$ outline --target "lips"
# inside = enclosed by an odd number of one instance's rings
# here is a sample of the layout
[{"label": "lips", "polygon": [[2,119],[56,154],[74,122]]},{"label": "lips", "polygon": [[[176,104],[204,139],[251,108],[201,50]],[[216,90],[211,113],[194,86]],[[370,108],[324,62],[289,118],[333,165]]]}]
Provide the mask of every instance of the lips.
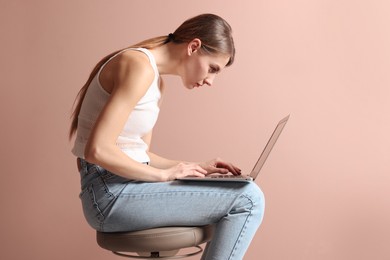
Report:
[{"label": "lips", "polygon": [[194,83],[195,84],[191,85],[191,88],[198,88],[202,86],[204,84]]}]

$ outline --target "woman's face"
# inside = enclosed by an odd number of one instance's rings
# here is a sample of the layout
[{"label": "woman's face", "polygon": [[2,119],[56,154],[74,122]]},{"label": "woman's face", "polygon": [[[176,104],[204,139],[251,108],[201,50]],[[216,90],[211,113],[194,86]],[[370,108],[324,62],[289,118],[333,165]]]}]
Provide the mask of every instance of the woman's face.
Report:
[{"label": "woman's face", "polygon": [[188,55],[184,67],[184,72],[182,78],[183,83],[186,88],[191,89],[199,87],[205,85],[211,86],[213,82],[215,77],[226,65],[229,61],[230,57],[226,55],[209,55],[201,53],[198,47],[195,42],[195,46],[190,46],[188,51]]}]

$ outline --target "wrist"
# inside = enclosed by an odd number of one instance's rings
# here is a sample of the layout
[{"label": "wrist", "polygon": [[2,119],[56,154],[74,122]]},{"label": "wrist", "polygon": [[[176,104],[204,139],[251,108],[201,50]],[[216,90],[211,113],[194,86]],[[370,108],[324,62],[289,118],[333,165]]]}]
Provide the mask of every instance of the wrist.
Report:
[{"label": "wrist", "polygon": [[161,182],[165,182],[169,181],[169,176],[167,170],[162,169],[158,169],[157,173],[158,181]]}]

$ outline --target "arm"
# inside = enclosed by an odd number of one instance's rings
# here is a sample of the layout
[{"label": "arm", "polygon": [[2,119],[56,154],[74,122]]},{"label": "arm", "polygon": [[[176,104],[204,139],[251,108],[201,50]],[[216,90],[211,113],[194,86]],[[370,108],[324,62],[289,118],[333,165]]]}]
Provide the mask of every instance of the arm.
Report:
[{"label": "arm", "polygon": [[98,118],[92,131],[85,150],[85,159],[90,162],[97,164],[108,170],[126,178],[147,181],[163,181],[172,180],[178,177],[189,175],[202,176],[205,171],[197,165],[185,165],[179,164],[172,168],[166,169],[160,169],[139,163],[130,158],[120,150],[116,144],[117,139],[124,126],[129,115],[140,99],[144,96],[154,77],[154,72],[146,56],[141,53],[134,52],[122,56],[111,72],[113,74],[113,87],[110,98]]}]

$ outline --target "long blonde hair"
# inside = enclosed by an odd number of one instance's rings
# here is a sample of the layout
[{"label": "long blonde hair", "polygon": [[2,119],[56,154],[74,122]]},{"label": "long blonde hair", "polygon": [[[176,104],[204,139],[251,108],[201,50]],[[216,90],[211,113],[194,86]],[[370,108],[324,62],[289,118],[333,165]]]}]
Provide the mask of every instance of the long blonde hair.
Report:
[{"label": "long blonde hair", "polygon": [[82,104],[88,88],[91,82],[99,70],[111,57],[128,48],[140,48],[153,49],[170,42],[177,44],[189,42],[196,38],[200,39],[202,43],[201,48],[201,52],[208,54],[222,54],[229,55],[230,58],[226,66],[229,66],[233,63],[235,55],[235,49],[232,34],[232,30],[229,24],[222,18],[214,14],[202,14],[187,20],[183,23],[172,33],[166,36],[161,36],[152,38],[114,52],[106,56],[97,63],[90,74],[89,78],[77,94],[74,105],[74,109],[71,115],[71,124],[69,134],[69,140],[76,133],[78,125],[78,116],[80,112]]}]

